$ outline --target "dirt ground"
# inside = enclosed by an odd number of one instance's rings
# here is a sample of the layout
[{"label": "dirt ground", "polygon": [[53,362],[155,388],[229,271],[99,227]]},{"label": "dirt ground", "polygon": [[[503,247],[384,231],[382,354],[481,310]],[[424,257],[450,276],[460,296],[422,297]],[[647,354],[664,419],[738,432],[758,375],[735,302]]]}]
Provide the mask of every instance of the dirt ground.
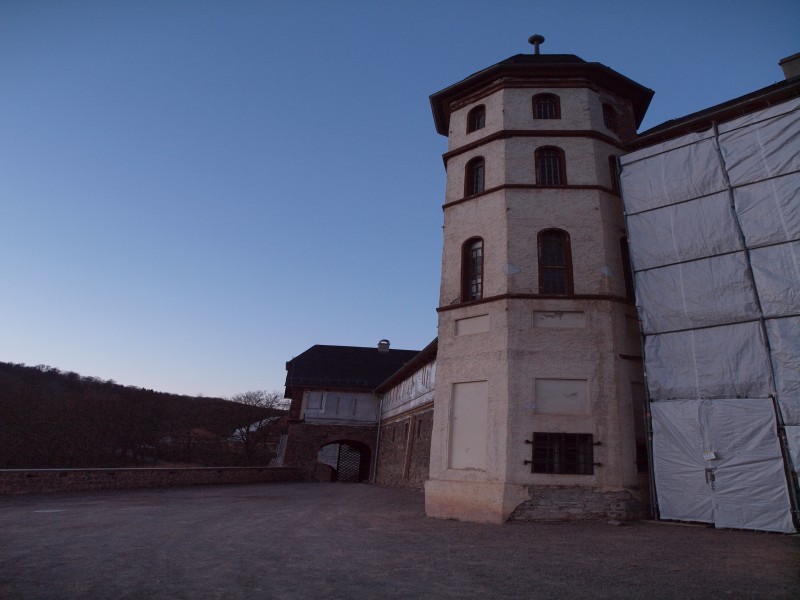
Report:
[{"label": "dirt ground", "polygon": [[217,599],[538,598],[697,598],[800,598],[800,537],[643,522],[622,526],[600,523],[512,523],[500,526],[427,519],[421,493],[360,484],[262,484],[0,497],[0,597],[4,599]]}]

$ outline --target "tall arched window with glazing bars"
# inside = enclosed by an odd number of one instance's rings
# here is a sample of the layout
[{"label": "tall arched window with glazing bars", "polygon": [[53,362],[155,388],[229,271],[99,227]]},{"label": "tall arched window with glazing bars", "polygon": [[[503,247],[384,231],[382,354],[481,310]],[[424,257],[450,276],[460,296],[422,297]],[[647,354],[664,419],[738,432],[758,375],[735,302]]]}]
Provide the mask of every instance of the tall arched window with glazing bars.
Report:
[{"label": "tall arched window with glazing bars", "polygon": [[553,146],[539,147],[535,152],[535,158],[536,180],[537,185],[546,186],[557,186],[566,185],[566,174],[564,154],[561,149]]},{"label": "tall arched window with glazing bars", "polygon": [[537,236],[538,248],[539,293],[547,295],[573,295],[572,266],[570,240],[567,232],[559,229],[547,229],[539,232]]},{"label": "tall arched window with glazing bars", "polygon": [[465,171],[465,196],[471,196],[483,192],[485,188],[485,162],[483,157],[475,157],[466,164]]},{"label": "tall arched window with glazing bars", "polygon": [[485,127],[485,105],[480,105],[470,110],[468,114],[467,121],[467,133],[469,133],[481,129]]},{"label": "tall arched window with glazing bars", "polygon": [[538,94],[533,97],[532,101],[533,115],[534,119],[561,119],[560,108],[560,102],[559,97],[553,94]]},{"label": "tall arched window with glazing bars", "polygon": [[462,247],[462,286],[461,298],[463,302],[478,300],[483,297],[483,240],[480,238],[471,238],[464,243]]}]

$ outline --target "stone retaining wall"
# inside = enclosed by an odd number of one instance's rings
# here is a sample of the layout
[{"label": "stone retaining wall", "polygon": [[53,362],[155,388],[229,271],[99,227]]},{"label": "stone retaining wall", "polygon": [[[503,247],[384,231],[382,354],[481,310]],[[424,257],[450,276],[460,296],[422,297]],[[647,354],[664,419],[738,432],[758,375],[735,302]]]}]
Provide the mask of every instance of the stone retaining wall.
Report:
[{"label": "stone retaining wall", "polygon": [[211,467],[209,468],[190,468],[66,469],[0,470],[0,494],[12,494],[38,492],[84,491],[93,490],[127,489],[195,485],[282,482],[300,481],[303,477],[299,469],[284,467]]},{"label": "stone retaining wall", "polygon": [[531,499],[519,505],[510,516],[509,520],[555,521],[604,520],[610,519],[622,521],[637,520],[648,516],[647,506],[636,498],[628,491],[604,491],[588,488],[570,487],[528,486],[528,492]]}]

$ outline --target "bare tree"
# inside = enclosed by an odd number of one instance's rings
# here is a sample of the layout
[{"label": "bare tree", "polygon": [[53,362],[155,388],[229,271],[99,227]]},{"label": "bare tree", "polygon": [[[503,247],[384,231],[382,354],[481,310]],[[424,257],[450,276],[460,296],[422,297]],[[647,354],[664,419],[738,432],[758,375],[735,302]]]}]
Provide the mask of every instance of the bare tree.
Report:
[{"label": "bare tree", "polygon": [[280,433],[280,422],[287,408],[287,404],[282,393],[275,391],[256,390],[237,394],[228,399],[233,402],[244,405],[250,409],[242,411],[236,428],[230,439],[233,444],[240,447],[248,466],[261,462],[265,464],[274,457]]}]

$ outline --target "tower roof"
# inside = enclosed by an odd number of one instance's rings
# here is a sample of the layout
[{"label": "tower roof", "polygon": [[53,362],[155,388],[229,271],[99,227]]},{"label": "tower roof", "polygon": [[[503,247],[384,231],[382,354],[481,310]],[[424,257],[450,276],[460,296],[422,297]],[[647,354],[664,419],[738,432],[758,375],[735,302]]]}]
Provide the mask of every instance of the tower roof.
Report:
[{"label": "tower roof", "polygon": [[636,127],[640,125],[654,92],[598,62],[587,62],[573,54],[517,54],[478,72],[432,95],[430,99],[437,132],[443,135],[448,135],[452,103],[469,96],[493,83],[501,80],[522,81],[541,79],[544,86],[549,82],[583,79],[589,80],[631,100],[636,120]]}]

